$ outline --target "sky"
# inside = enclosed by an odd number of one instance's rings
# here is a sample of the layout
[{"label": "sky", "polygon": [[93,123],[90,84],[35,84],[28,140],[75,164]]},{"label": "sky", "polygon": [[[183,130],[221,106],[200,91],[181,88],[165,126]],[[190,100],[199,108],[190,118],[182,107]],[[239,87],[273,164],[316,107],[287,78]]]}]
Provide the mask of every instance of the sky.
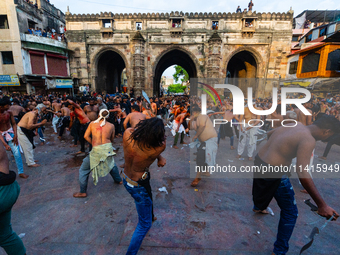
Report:
[{"label": "sky", "polygon": [[[242,10],[248,6],[249,0],[239,0],[235,2],[231,1],[215,0],[215,2],[208,2],[205,0],[171,0],[173,1],[163,0],[154,1],[146,0],[114,0],[116,1],[108,0],[51,0],[49,2],[65,13],[68,5],[71,14],[81,14],[107,12],[120,13],[143,13],[180,11],[184,12],[227,12],[235,12],[239,4]],[[253,11],[260,12],[285,12],[289,11],[291,7],[294,11],[294,17],[307,9],[314,10],[340,10],[340,0],[287,0],[282,1],[266,0],[259,1],[253,0]],[[163,74],[170,77],[174,72],[174,67],[169,67]]]}]

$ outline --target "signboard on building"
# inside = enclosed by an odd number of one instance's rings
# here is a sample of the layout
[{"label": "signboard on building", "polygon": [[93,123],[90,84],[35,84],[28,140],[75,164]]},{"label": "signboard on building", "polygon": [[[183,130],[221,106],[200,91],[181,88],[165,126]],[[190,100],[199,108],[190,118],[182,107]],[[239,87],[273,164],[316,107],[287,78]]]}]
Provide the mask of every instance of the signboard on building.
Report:
[{"label": "signboard on building", "polygon": [[71,79],[56,79],[56,88],[72,88],[73,86],[73,80]]},{"label": "signboard on building", "polygon": [[20,84],[19,79],[17,75],[0,75],[0,86],[20,86]]}]

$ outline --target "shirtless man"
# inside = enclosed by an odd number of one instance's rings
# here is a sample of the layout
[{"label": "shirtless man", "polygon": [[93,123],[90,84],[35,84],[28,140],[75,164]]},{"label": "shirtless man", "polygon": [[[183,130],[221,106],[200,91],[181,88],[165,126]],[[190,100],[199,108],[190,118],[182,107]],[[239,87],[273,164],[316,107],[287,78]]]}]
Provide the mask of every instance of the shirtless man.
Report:
[{"label": "shirtless man", "polygon": [[146,117],[146,119],[149,119],[155,117],[155,116],[150,108],[151,107],[146,106],[146,108],[143,108],[142,114],[143,113]]},{"label": "shirtless man", "polygon": [[119,174],[118,169],[114,161],[114,154],[112,145],[115,135],[115,129],[113,124],[109,123],[106,119],[109,115],[109,111],[106,109],[102,109],[100,112],[100,117],[96,121],[92,121],[89,125],[87,129],[84,137],[93,147],[89,155],[84,159],[82,164],[79,170],[79,174],[80,192],[74,193],[72,197],[78,198],[82,198],[87,197],[87,187],[89,174],[92,172],[92,176],[96,185],[98,181],[98,177],[105,177],[109,172],[114,181],[119,184],[122,184],[122,180]]},{"label": "shirtless man", "polygon": [[178,137],[179,139],[179,134],[181,134],[181,137],[180,144],[188,144],[184,142],[184,138],[186,130],[183,124],[185,121],[186,123],[186,118],[190,116],[189,112],[184,112],[176,116],[173,122],[173,131],[171,132],[175,133],[174,143],[173,146],[174,149],[180,149],[177,147]]},{"label": "shirtless man", "polygon": [[46,96],[43,101],[43,103],[47,109],[51,109],[51,103]]},{"label": "shirtless man", "polygon": [[138,105],[134,105],[131,107],[132,111],[125,119],[123,124],[125,131],[128,127],[128,124],[130,128],[135,128],[135,127],[141,120],[145,120],[146,118],[145,114],[144,114],[139,111],[139,107]]},{"label": "shirtless man", "polygon": [[[79,105],[73,102],[72,100],[68,99],[68,103],[69,103],[68,107],[74,114],[76,119],[77,118],[79,119],[80,125],[79,138],[81,145],[81,150],[75,154],[80,154],[85,153],[85,140],[84,136],[87,128],[90,122],[90,120],[89,118]],[[69,128],[71,128],[73,123],[73,119],[71,118],[70,124]]]},{"label": "shirtless man", "polygon": [[34,110],[25,114],[20,121],[17,126],[17,128],[18,140],[23,150],[26,160],[27,165],[30,167],[39,167],[40,165],[35,163],[33,149],[35,148],[33,140],[34,136],[34,132],[33,130],[37,128],[41,127],[47,122],[46,118],[39,123],[37,123],[38,111],[37,107]]},{"label": "shirtless man", "polygon": [[19,177],[26,179],[30,176],[24,174],[22,159],[19,146],[18,145],[17,126],[14,117],[13,113],[9,110],[11,102],[8,97],[5,97],[0,100],[0,139],[7,151],[12,151],[18,170]]},{"label": "shirtless man", "polygon": [[[61,139],[65,128],[68,129],[70,125],[70,112],[71,112],[69,108],[68,107],[69,103],[67,102],[62,104],[61,112],[62,124],[60,128],[59,133],[58,139]],[[72,147],[74,147],[73,145]]]},{"label": "shirtless man", "polygon": [[61,102],[60,104],[59,100],[54,100],[52,104],[52,110],[54,113],[54,115],[52,121],[52,125],[54,130],[54,134],[57,134],[57,126],[56,126],[59,120],[59,118],[57,114],[58,113],[61,111]]},{"label": "shirtless man", "polygon": [[303,125],[307,126],[312,124],[312,113],[311,107],[313,106],[309,102],[302,105],[308,110],[308,111],[311,115],[305,115],[300,109],[296,108],[295,107],[294,111],[297,115],[297,121],[302,123]]},{"label": "shirtless man", "polygon": [[134,198],[139,220],[135,231],[133,235],[128,249],[127,254],[137,254],[138,251],[145,236],[151,227],[152,221],[157,219],[153,215],[153,208],[152,195],[150,183],[150,177],[149,166],[158,158],[158,166],[162,167],[166,164],[166,160],[160,155],[166,149],[165,131],[163,121],[157,118],[153,118],[144,120],[138,123],[135,128],[129,128],[124,132],[123,141],[125,164],[123,179],[123,183],[126,189],[130,194]]},{"label": "shirtless man", "polygon": [[84,107],[84,111],[85,113],[91,121],[93,121],[97,119],[98,118],[99,108],[97,104],[95,104],[95,101],[92,97],[89,101],[89,105],[87,105]]},{"label": "shirtless man", "polygon": [[[227,103],[225,107],[222,107],[226,110],[221,112],[216,112],[210,115],[215,115],[222,114],[223,116],[223,120],[227,120],[228,122],[224,124],[221,124],[218,135],[218,144],[219,146],[220,138],[224,139],[225,136],[230,137],[230,149],[233,150],[234,150],[233,144],[234,140],[234,135],[233,126],[230,126],[234,117],[232,110],[232,106],[228,104]],[[222,138],[221,136],[222,134]]]},{"label": "shirtless man", "polygon": [[[217,141],[217,133],[209,116],[201,114],[201,109],[197,106],[193,106],[191,110],[192,114],[192,122],[191,126],[196,130],[196,134],[191,141],[195,141],[197,138],[201,143],[205,142],[205,163],[209,166],[215,166],[216,162],[217,148],[218,148]],[[201,173],[197,171],[196,177],[191,184],[192,187],[196,187],[201,179]],[[208,177],[211,173],[207,173]]]},{"label": "shirtless man", "polygon": [[13,114],[14,118],[17,124],[19,121],[19,115],[20,113],[24,113],[25,111],[25,109],[21,106],[20,105],[19,100],[15,98],[14,100],[13,98],[13,105],[10,106],[9,111],[11,111]]},{"label": "shirtless man", "polygon": [[[302,105],[308,110],[308,111],[311,115],[305,115],[300,109],[296,108],[295,107],[294,111],[297,115],[297,117],[296,121],[297,121],[304,125],[304,126],[308,126],[312,124],[312,111],[311,108],[312,106],[310,102],[308,102]],[[314,156],[314,149],[311,154],[310,160],[310,164],[308,165],[312,165],[313,164]],[[304,189],[302,189],[301,192],[307,194],[307,191]],[[292,163],[295,163],[295,159],[294,162]]]},{"label": "shirtless man", "polygon": [[[335,210],[328,206],[319,193],[309,173],[305,170],[310,163],[310,156],[315,147],[317,140],[324,140],[334,134],[340,132],[339,128],[340,124],[338,120],[331,116],[324,116],[309,126],[305,126],[299,123],[294,127],[280,127],[269,132],[267,142],[260,150],[254,161],[254,165],[259,167],[271,165],[272,166],[290,166],[294,157],[297,157],[297,164],[302,171],[296,171],[301,183],[318,206],[318,214],[329,219],[334,214],[335,221],[339,216]],[[253,210],[256,212],[261,212],[266,209],[274,196],[281,210],[277,239],[274,245],[273,255],[278,254],[286,254],[288,250],[288,243],[295,225],[298,213],[297,207],[295,201],[293,188],[289,180],[289,175],[283,172],[272,174],[267,174],[255,173],[253,181],[253,196],[254,206]]]},{"label": "shirtless man", "polygon": [[59,100],[54,100],[52,104],[52,109],[54,112],[58,112],[61,111],[62,105]]},{"label": "shirtless man", "polygon": [[154,116],[156,116],[157,112],[157,105],[155,101],[155,98],[153,97],[149,99],[151,100],[150,101],[151,105],[150,104],[151,108],[151,111]]},{"label": "shirtless man", "polygon": [[15,172],[9,170],[9,161],[6,154],[4,147],[0,144],[0,207],[0,220],[1,224],[0,233],[0,246],[5,250],[6,254],[11,254],[22,255],[26,254],[26,250],[21,239],[19,237],[12,229],[11,222],[11,211],[13,206],[17,200],[20,192],[20,188],[16,180],[16,176]]},{"label": "shirtless man", "polygon": [[[238,153],[237,158],[241,157],[244,151],[246,144],[247,139],[248,141],[247,149],[248,155],[248,160],[253,160],[253,154],[256,148],[256,138],[255,134],[257,133],[258,129],[256,126],[261,122],[259,121],[252,121],[251,124],[252,126],[248,125],[248,121],[258,119],[260,119],[260,117],[250,112],[249,108],[245,106],[244,111],[244,115],[240,115],[240,117],[239,122],[242,123],[243,120],[245,120],[245,125],[242,124],[239,125],[239,129],[240,133],[239,134]],[[262,108],[256,107],[254,105],[255,109],[260,109]]]},{"label": "shirtless man", "polygon": [[272,127],[273,129],[277,128],[281,126],[281,122],[282,122],[284,118],[285,117],[281,115],[281,104],[278,104],[278,105],[275,111],[271,114],[270,119],[274,119],[275,121],[271,122],[273,123],[273,127]]}]

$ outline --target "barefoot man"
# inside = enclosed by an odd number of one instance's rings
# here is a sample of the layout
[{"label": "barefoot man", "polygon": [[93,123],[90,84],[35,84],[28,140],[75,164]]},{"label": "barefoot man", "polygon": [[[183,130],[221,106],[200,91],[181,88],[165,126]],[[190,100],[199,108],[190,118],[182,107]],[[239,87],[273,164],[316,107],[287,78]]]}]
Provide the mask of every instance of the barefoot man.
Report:
[{"label": "barefoot man", "polygon": [[153,215],[153,208],[152,195],[150,183],[150,177],[149,166],[158,158],[158,166],[163,167],[166,163],[166,161],[160,154],[165,150],[166,146],[165,133],[163,121],[157,118],[151,118],[139,122],[135,128],[129,128],[124,132],[123,141],[125,164],[123,179],[123,183],[126,189],[130,194],[134,198],[139,220],[131,240],[128,250],[126,254],[132,255],[137,253],[145,236],[151,227],[152,221],[157,219]]},{"label": "barefoot man", "polygon": [[233,110],[231,105],[228,105],[225,107],[225,111],[220,112],[216,112],[210,115],[216,115],[220,114],[223,115],[223,120],[225,120],[228,122],[224,124],[221,124],[219,129],[218,136],[218,144],[219,146],[220,139],[224,139],[225,137],[229,137],[230,139],[230,149],[233,150],[234,150],[233,143],[234,145],[234,135],[233,126],[229,126],[232,121],[234,117],[232,110]]},{"label": "barefoot man", "polygon": [[39,167],[40,165],[35,163],[33,150],[35,149],[33,138],[34,140],[34,130],[38,128],[43,126],[47,121],[46,119],[43,120],[39,123],[37,123],[38,112],[38,108],[34,108],[34,110],[25,114],[21,119],[17,126],[17,128],[18,140],[23,150],[26,160],[27,165],[30,167]]},{"label": "barefoot man", "polygon": [[95,185],[97,185],[99,177],[103,177],[110,173],[115,183],[122,184],[122,180],[119,174],[118,169],[115,163],[113,155],[117,155],[113,151],[112,143],[114,139],[115,135],[115,129],[113,124],[109,123],[106,119],[109,115],[109,111],[105,109],[102,109],[97,120],[90,123],[86,131],[85,135],[85,139],[93,146],[91,151],[89,155],[84,159],[82,164],[79,170],[79,174],[80,192],[74,193],[72,197],[78,198],[82,198],[87,197],[87,187],[89,175],[92,171],[93,180]]},{"label": "barefoot man", "polygon": [[52,121],[52,125],[54,130],[54,134],[57,134],[57,126],[56,126],[59,120],[59,117],[57,113],[59,113],[61,110],[61,102],[60,104],[59,100],[54,100],[52,104],[52,110],[54,113]]},{"label": "barefoot man", "polygon": [[[191,109],[193,117],[192,119],[193,123],[192,125],[193,129],[196,129],[196,134],[191,141],[195,141],[197,138],[201,143],[205,143],[205,162],[207,166],[215,166],[216,162],[217,148],[218,150],[217,139],[217,133],[209,116],[201,114],[201,109],[196,105]],[[196,177],[191,184],[192,187],[196,187],[201,179],[201,172],[197,172]],[[205,174],[210,175],[210,173],[202,173]]]},{"label": "barefoot man", "polygon": [[15,122],[13,113],[9,109],[11,103],[9,97],[5,97],[0,100],[0,131],[1,133],[0,138],[7,151],[12,151],[16,164],[18,171],[19,177],[26,179],[30,176],[24,174],[22,159],[18,143],[17,128],[16,122]]},{"label": "barefoot man", "polygon": [[175,136],[174,141],[173,148],[175,149],[179,149],[177,145],[179,134],[181,134],[181,137],[180,144],[186,144],[184,141],[185,132],[187,131],[189,131],[185,129],[183,123],[187,122],[186,121],[186,118],[190,116],[189,112],[185,112],[177,115],[178,116],[174,119],[173,124],[172,134]]},{"label": "barefoot man", "polygon": [[[61,125],[60,127],[58,139],[61,139],[64,132],[65,128],[68,129],[70,125],[70,109],[68,107],[69,103],[67,102],[62,104],[61,113]],[[77,146],[73,146],[71,147],[75,147]]]},{"label": "barefoot man", "polygon": [[[258,127],[255,127],[261,122],[259,121],[260,117],[256,115],[251,112],[250,111],[248,107],[244,107],[244,115],[240,115],[240,117],[239,122],[242,123],[242,124],[239,125],[240,131],[239,135],[238,152],[237,158],[241,157],[245,149],[247,140],[248,140],[247,148],[248,160],[253,160],[253,154],[256,148],[256,136],[255,136],[258,130]],[[251,120],[255,120],[251,122],[251,126],[247,124]],[[254,108],[259,110],[260,108],[254,106]],[[242,121],[246,121],[245,122],[244,126]]]},{"label": "barefoot man", "polygon": [[[340,132],[339,128],[340,124],[333,116],[323,116],[311,125],[305,126],[299,123],[294,127],[280,127],[269,132],[268,135],[269,138],[267,142],[260,150],[255,158],[254,165],[261,169],[265,166],[290,166],[293,158],[297,157],[297,173],[301,183],[318,206],[318,214],[329,219],[334,214],[334,221],[339,215],[335,210],[328,206],[319,193],[312,179],[306,169],[310,162],[310,156],[315,147],[317,140],[324,140],[334,134]],[[254,173],[253,186],[253,196],[254,206],[253,211],[258,212],[267,213],[266,208],[274,197],[281,210],[277,238],[272,255],[287,254],[289,246],[288,243],[292,233],[298,216],[298,212],[294,196],[295,194],[292,186],[289,180],[290,173],[281,172],[264,174],[260,173]]]}]

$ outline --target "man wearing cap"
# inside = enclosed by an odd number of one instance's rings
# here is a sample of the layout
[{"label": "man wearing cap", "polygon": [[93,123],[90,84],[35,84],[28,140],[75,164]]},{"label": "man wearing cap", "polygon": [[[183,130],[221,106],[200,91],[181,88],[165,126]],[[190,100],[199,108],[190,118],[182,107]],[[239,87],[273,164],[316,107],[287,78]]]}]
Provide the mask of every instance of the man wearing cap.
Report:
[{"label": "man wearing cap", "polygon": [[91,122],[88,127],[85,133],[84,137],[93,147],[89,155],[84,159],[82,164],[79,170],[79,174],[80,192],[73,193],[73,197],[78,198],[83,198],[87,197],[87,186],[89,174],[92,172],[93,181],[95,185],[97,185],[99,177],[103,177],[110,173],[115,183],[122,184],[122,180],[119,174],[118,169],[116,165],[113,157],[115,154],[113,151],[112,143],[115,136],[115,128],[113,124],[109,123],[106,119],[109,115],[109,111],[105,109],[102,109],[99,114],[99,118],[96,120]]}]

